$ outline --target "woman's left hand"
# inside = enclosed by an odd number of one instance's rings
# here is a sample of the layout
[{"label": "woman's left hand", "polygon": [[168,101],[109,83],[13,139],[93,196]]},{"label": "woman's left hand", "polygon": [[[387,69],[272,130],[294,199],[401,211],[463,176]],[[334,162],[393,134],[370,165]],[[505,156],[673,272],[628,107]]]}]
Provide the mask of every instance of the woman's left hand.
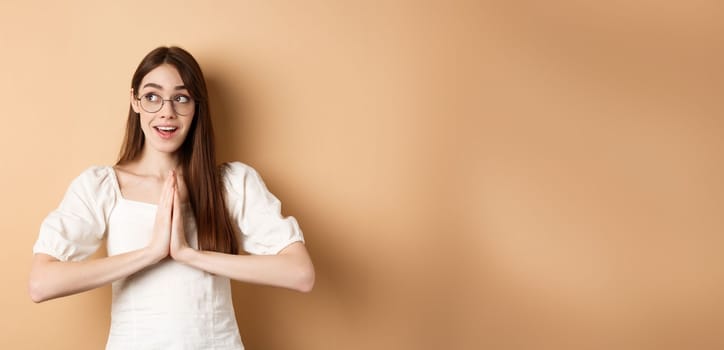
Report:
[{"label": "woman's left hand", "polygon": [[181,205],[187,201],[187,194],[184,180],[182,174],[177,174],[177,177],[174,188],[174,196],[172,216],[172,221],[170,245],[170,254],[173,259],[178,260],[183,260],[185,253],[192,249],[189,245],[186,238],[184,226],[184,212]]}]

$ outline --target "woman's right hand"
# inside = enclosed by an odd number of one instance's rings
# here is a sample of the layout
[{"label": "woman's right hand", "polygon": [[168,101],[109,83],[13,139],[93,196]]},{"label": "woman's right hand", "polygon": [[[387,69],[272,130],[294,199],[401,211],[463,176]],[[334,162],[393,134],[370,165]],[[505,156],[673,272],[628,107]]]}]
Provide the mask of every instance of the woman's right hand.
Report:
[{"label": "woman's right hand", "polygon": [[160,261],[169,255],[171,235],[173,205],[174,201],[176,177],[174,171],[170,171],[164,183],[160,199],[157,207],[157,211],[153,231],[153,235],[147,248],[156,262]]}]

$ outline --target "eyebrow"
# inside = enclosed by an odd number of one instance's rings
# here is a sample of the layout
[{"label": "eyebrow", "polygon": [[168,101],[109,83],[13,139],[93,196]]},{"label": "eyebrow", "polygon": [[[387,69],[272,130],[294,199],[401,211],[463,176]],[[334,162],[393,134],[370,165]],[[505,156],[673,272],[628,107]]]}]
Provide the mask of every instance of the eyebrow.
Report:
[{"label": "eyebrow", "polygon": [[[142,88],[150,87],[155,88],[162,90],[163,90],[163,87],[161,85],[154,83],[146,83]],[[175,87],[174,90],[184,90],[186,89],[185,85],[179,85]]]}]

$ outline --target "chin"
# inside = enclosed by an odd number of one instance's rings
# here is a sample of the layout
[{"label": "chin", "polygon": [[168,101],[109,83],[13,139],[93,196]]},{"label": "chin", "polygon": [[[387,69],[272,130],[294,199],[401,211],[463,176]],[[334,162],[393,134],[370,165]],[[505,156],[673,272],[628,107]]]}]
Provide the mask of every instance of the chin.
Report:
[{"label": "chin", "polygon": [[175,153],[180,149],[181,145],[181,143],[162,143],[154,142],[149,145],[150,147],[158,152],[163,153]]}]

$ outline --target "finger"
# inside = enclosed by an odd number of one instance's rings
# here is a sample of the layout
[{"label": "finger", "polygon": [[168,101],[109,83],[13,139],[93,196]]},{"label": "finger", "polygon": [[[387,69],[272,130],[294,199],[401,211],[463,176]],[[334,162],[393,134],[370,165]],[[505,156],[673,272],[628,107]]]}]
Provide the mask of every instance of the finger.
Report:
[{"label": "finger", "polygon": [[172,181],[173,181],[170,171],[169,173],[165,179],[163,185],[160,200],[161,204],[167,202],[169,197],[168,198],[172,185]]},{"label": "finger", "polygon": [[176,175],[175,171],[171,170],[168,175],[167,177],[167,181],[166,185],[168,188],[170,192],[176,184]]},{"label": "finger", "polygon": [[176,192],[179,196],[179,201],[185,201],[186,195],[186,183],[184,180],[183,174],[177,172],[176,177]]},{"label": "finger", "polygon": [[180,197],[178,189],[178,186],[176,185],[173,192],[174,194],[173,198],[172,221],[174,226],[178,224],[180,224],[182,217],[181,210]]},{"label": "finger", "polygon": [[175,190],[176,183],[176,179],[175,172],[171,171],[170,170],[168,177],[167,176],[166,189],[167,191],[166,195],[166,199],[169,206],[172,205],[173,199],[173,193]]},{"label": "finger", "polygon": [[176,240],[177,246],[186,240],[184,230],[184,221],[183,212],[181,204],[181,197],[177,189],[174,193],[174,197],[172,215],[171,225],[172,237]]},{"label": "finger", "polygon": [[159,206],[160,214],[165,222],[170,223],[171,221],[172,210],[173,202],[173,195],[174,177],[170,172],[164,184],[164,187],[162,191],[162,196],[160,200]]},{"label": "finger", "polygon": [[172,210],[174,205],[174,199],[177,195],[176,182],[175,172],[174,174],[173,170],[169,176],[170,180],[170,184],[168,198],[169,212],[170,214]]}]

